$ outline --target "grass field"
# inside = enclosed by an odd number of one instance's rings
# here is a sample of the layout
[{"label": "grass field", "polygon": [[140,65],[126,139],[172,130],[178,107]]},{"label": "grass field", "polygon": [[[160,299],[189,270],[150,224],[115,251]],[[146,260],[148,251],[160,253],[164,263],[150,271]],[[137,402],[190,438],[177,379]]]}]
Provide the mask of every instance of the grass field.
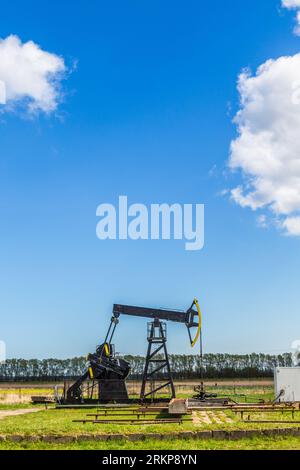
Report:
[{"label": "grass field", "polygon": [[[283,424],[256,424],[249,422],[242,422],[240,418],[230,411],[225,411],[223,416],[216,414],[217,420],[212,417],[210,425],[204,422],[195,423],[193,422],[185,422],[181,425],[177,424],[162,424],[156,425],[150,424],[145,426],[139,425],[108,424],[78,423],[74,423],[73,420],[83,420],[91,410],[57,410],[50,408],[47,410],[42,410],[37,413],[18,416],[11,416],[4,419],[0,420],[0,434],[5,435],[18,434],[26,436],[39,435],[37,436],[50,435],[74,435],[79,436],[88,434],[92,435],[101,434],[127,434],[140,432],[143,433],[163,433],[200,430],[202,431],[211,430],[249,430],[258,429],[262,430],[267,429],[281,428]],[[266,413],[260,413],[259,419],[267,420],[271,417]],[[280,414],[276,418],[284,424],[286,417]],[[300,411],[295,413],[295,420],[300,422]],[[299,424],[286,424],[285,427],[299,427]],[[226,418],[230,418],[230,422],[226,422]],[[124,415],[124,420],[128,417]]]},{"label": "grass field", "polygon": [[[37,406],[38,412],[16,416],[8,416],[9,413],[34,408],[32,404],[24,402],[24,398],[33,395],[48,395],[53,391],[52,386],[41,385],[39,389],[35,387],[11,388],[0,388],[0,436],[8,437],[13,435],[25,440],[21,442],[0,441],[0,449],[132,449],[183,449],[300,449],[300,438],[294,437],[285,437],[269,438],[261,436],[250,439],[245,438],[239,441],[235,441],[183,439],[171,439],[155,440],[146,437],[150,434],[170,434],[185,431],[204,431],[261,430],[299,427],[299,424],[286,424],[286,420],[292,420],[289,414],[276,414],[276,420],[281,421],[277,424],[265,423],[258,424],[241,420],[241,417],[228,410],[214,413],[209,413],[203,418],[202,413],[193,412],[193,422],[185,421],[181,424],[171,424],[147,425],[74,423],[73,420],[85,419],[87,414],[94,412],[90,410],[76,409],[59,410],[50,405],[46,410],[44,406]],[[266,401],[274,399],[272,384],[265,382],[222,383],[217,386],[209,383],[208,390],[215,392],[222,396],[229,396],[242,403],[256,402],[262,399]],[[135,433],[143,433],[146,440],[139,442],[131,442],[127,440],[110,440],[104,442],[93,440],[96,435],[107,434],[126,436]],[[73,437],[77,440],[68,444],[44,442],[33,442],[33,438],[43,438],[43,436],[54,436]],[[266,420],[274,419],[267,413],[260,413],[253,419]],[[178,396],[192,396],[186,393],[186,384],[182,384]],[[294,414],[295,421],[300,421],[300,410]],[[9,404],[9,398],[12,394],[15,398]],[[19,403],[15,396],[21,397]]]}]

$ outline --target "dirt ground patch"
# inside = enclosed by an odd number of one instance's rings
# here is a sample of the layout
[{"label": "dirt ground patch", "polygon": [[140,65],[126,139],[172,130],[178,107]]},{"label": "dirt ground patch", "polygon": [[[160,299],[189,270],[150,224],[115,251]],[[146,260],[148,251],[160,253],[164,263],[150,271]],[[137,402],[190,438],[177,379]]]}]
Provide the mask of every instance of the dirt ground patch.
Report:
[{"label": "dirt ground patch", "polygon": [[33,408],[31,409],[26,409],[8,410],[0,410],[0,420],[5,418],[8,417],[21,415],[38,412],[42,410],[41,409]]}]

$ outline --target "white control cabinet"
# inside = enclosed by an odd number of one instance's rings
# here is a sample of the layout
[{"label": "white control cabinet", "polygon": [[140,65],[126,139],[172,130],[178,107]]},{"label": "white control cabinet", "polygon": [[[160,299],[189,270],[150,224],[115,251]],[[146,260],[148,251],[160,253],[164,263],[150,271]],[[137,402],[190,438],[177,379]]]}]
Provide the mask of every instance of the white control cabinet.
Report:
[{"label": "white control cabinet", "polygon": [[280,394],[282,390],[282,394],[278,400],[278,401],[283,402],[300,402],[300,367],[282,368],[279,367],[275,369],[275,393],[276,399]]}]

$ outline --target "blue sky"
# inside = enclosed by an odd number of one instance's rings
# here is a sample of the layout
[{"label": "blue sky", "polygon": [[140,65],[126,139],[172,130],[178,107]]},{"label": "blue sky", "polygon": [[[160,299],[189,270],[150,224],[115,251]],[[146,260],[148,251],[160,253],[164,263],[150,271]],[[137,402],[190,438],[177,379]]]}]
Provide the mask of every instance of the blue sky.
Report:
[{"label": "blue sky", "polygon": [[[55,114],[28,119],[13,113],[3,113],[0,125],[0,189],[1,245],[0,249],[1,323],[0,338],[6,342],[8,357],[66,357],[85,354],[104,338],[113,303],[119,303],[180,308],[187,308],[195,295],[199,298],[204,317],[204,344],[206,352],[285,352],[300,335],[299,304],[299,239],[281,235],[275,228],[259,228],[253,210],[241,208],[219,192],[233,186],[238,177],[227,170],[230,143],[237,133],[232,120],[238,108],[237,76],[245,66],[255,69],[269,58],[294,54],[300,51],[300,39],[292,35],[292,13],[280,10],[280,1],[232,0],[210,2],[152,1],[74,2],[54,0],[44,9],[38,1],[14,1],[2,6],[0,26],[2,39],[14,33],[24,42],[32,40],[43,49],[63,57],[68,68],[78,64],[63,83],[64,99]],[[131,203],[204,203],[206,207],[205,248],[199,252],[186,252],[179,241],[99,241],[96,237],[96,207],[103,202],[115,203],[121,194],[127,194]],[[123,353],[145,353],[146,320],[123,318],[116,335],[117,350]],[[169,348],[171,352],[189,352],[187,332],[179,325],[169,325]]]}]

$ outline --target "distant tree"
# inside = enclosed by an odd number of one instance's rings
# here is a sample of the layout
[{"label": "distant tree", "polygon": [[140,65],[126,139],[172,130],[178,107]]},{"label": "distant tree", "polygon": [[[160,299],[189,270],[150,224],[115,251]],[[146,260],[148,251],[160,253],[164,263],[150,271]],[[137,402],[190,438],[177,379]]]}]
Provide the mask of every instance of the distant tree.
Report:
[{"label": "distant tree", "polygon": [[[184,355],[174,354],[169,356],[171,368],[174,378],[179,379],[199,379],[200,375],[201,367],[204,378],[250,378],[271,377],[276,366],[288,367],[293,366],[292,355],[287,353],[276,356],[265,354],[234,355],[218,353],[220,354],[205,354],[201,363],[200,355]],[[52,380],[73,379],[80,376],[86,370],[86,358],[82,357],[76,357],[69,359],[46,359],[42,360],[34,359],[27,360],[21,359],[10,359],[0,365],[0,381],[29,380]],[[145,362],[145,358],[141,356],[128,355],[124,357],[131,365],[130,379],[140,379],[143,373]]]}]

